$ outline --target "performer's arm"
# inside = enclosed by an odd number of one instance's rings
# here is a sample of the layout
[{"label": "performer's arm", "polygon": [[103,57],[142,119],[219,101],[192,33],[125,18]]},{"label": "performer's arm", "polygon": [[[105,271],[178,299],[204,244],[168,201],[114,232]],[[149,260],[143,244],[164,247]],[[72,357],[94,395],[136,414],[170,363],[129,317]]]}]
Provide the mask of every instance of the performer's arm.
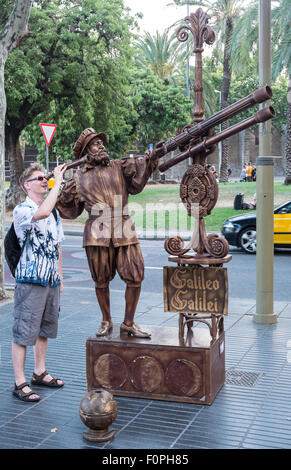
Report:
[{"label": "performer's arm", "polygon": [[84,209],[84,202],[81,201],[76,188],[76,183],[74,178],[67,182],[57,200],[56,207],[59,211],[62,218],[67,219],[74,219],[81,215]]},{"label": "performer's arm", "polygon": [[122,168],[127,184],[129,194],[137,194],[142,191],[152,173],[156,168],[159,160],[152,158],[150,150],[146,151],[144,156],[140,156],[132,158],[122,159]]}]

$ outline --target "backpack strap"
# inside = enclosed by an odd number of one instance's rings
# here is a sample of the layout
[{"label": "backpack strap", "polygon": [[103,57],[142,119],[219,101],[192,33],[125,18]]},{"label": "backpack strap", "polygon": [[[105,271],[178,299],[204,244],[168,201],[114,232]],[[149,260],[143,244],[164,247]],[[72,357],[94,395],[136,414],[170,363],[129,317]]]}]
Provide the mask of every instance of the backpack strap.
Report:
[{"label": "backpack strap", "polygon": [[57,223],[57,211],[55,207],[52,211],[53,214],[56,221]]}]

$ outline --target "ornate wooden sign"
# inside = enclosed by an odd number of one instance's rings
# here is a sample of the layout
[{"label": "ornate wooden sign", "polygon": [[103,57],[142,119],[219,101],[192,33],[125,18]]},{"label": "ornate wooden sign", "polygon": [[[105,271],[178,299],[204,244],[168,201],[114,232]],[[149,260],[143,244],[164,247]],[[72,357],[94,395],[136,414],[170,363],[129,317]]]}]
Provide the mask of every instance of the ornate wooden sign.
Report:
[{"label": "ornate wooden sign", "polygon": [[228,313],[228,286],[227,269],[220,267],[211,267],[205,268],[194,265],[192,266],[164,267],[164,310],[166,311],[193,314],[206,314],[219,315]]}]

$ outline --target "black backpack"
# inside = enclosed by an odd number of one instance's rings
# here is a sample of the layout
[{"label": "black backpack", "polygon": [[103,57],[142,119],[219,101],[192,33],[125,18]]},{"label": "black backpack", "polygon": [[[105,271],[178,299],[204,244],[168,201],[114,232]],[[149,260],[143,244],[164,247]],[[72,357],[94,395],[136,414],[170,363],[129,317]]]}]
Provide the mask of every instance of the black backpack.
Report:
[{"label": "black backpack", "polygon": [[[30,234],[31,230],[28,232],[27,237],[21,248],[15,230],[13,221],[6,235],[4,240],[5,258],[9,268],[13,277],[15,277],[15,271],[23,251]],[[56,208],[52,211],[56,221],[57,221],[57,217]]]},{"label": "black backpack", "polygon": [[236,210],[240,210],[242,209],[244,194],[240,193],[236,195],[234,199],[234,209]]}]

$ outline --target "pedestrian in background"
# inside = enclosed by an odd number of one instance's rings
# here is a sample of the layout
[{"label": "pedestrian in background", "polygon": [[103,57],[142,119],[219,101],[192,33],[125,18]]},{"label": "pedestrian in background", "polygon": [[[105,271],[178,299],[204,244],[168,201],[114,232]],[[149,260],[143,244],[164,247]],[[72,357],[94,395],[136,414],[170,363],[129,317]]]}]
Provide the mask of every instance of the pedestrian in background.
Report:
[{"label": "pedestrian in background", "polygon": [[246,164],[245,163],[241,171],[240,178],[240,182],[246,182],[247,178],[246,168]]},{"label": "pedestrian in background", "polygon": [[254,163],[252,173],[252,181],[256,181],[256,166]]},{"label": "pedestrian in background", "polygon": [[216,170],[214,164],[213,167],[212,165],[210,169],[214,175],[217,181],[218,179],[218,174]]},{"label": "pedestrian in background", "polygon": [[247,167],[246,170],[247,176],[247,180],[248,182],[252,182],[253,180],[252,174],[253,168],[252,164],[250,163],[252,162],[249,162]]}]

